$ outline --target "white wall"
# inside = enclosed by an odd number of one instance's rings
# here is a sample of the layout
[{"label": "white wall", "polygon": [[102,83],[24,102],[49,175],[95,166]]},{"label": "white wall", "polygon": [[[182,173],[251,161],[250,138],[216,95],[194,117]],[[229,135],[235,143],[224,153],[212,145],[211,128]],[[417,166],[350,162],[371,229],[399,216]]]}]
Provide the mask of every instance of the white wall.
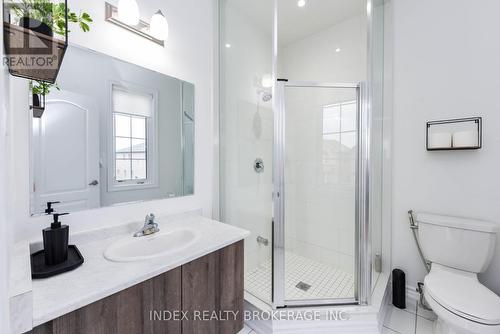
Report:
[{"label": "white wall", "polygon": [[[500,144],[500,102],[497,97],[500,84],[500,45],[496,39],[500,26],[498,15],[500,11],[500,2],[496,0],[485,0],[478,2],[463,0],[420,0],[394,0],[394,104],[393,209],[393,238],[392,248],[393,266],[405,270],[409,285],[415,286],[417,281],[423,279],[425,272],[410,232],[406,211],[410,209],[484,219],[500,223],[499,209],[500,197],[499,156]],[[426,152],[425,147],[425,122],[430,120],[463,117],[468,116],[482,116],[484,121],[484,148],[478,151],[448,152]],[[500,237],[491,267],[479,279],[500,295]]]},{"label": "white wall", "polygon": [[[279,70],[278,77],[296,81],[317,82],[357,83],[366,80],[367,76],[367,19],[364,13],[331,26],[324,30],[281,47],[278,56]],[[341,52],[335,52],[338,47]]]},{"label": "white wall", "polygon": [[[74,11],[86,10],[94,20],[89,33],[83,33],[76,26],[71,27],[70,42],[131,62],[192,83],[196,86],[196,99],[195,103],[196,117],[195,179],[195,195],[183,198],[164,200],[120,207],[108,208],[73,214],[64,220],[71,226],[72,232],[105,225],[118,224],[134,220],[140,221],[149,210],[159,214],[165,214],[201,208],[206,216],[212,215],[213,160],[213,95],[214,45],[215,27],[214,22],[215,0],[205,1],[199,0],[169,1],[139,1],[142,14],[147,21],[158,7],[166,14],[170,28],[170,34],[165,49],[136,35],[104,21],[104,1],[100,0],[83,1],[70,0],[68,5]],[[11,161],[15,161],[15,167],[10,170],[11,189],[9,194],[15,212],[16,240],[41,235],[41,229],[50,222],[46,217],[36,218],[29,218],[29,153],[28,149],[29,131],[29,120],[26,108],[27,94],[25,82],[15,80],[16,92],[14,96],[16,103],[12,111],[13,119],[10,127],[15,130],[19,139],[11,143],[14,152]]]},{"label": "white wall", "polygon": [[4,49],[3,46],[3,24],[0,28],[0,41],[2,61],[2,65],[0,65],[0,163],[0,254],[0,331],[3,333],[9,333],[9,305],[8,296],[9,274],[9,247],[11,240],[11,229],[8,223],[7,207],[6,203],[8,193],[5,179],[7,167],[7,144],[7,111],[9,107],[9,92],[8,73],[6,68],[3,64]]}]

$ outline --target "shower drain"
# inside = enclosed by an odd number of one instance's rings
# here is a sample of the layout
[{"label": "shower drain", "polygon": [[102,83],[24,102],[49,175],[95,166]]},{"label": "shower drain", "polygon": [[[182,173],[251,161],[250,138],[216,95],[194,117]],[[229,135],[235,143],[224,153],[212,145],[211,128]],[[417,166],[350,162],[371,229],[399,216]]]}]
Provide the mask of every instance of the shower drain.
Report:
[{"label": "shower drain", "polygon": [[299,282],[296,286],[296,288],[301,289],[299,290],[308,291],[311,287],[312,286],[306,283],[301,281],[302,282]]}]

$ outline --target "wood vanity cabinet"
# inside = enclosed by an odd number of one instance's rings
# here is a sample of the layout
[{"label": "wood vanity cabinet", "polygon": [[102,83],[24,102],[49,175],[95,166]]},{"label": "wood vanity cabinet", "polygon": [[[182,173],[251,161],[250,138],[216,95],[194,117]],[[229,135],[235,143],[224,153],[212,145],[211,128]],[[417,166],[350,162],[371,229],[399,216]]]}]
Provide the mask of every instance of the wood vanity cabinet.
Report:
[{"label": "wood vanity cabinet", "polygon": [[[237,334],[243,327],[243,305],[244,301],[243,288],[243,240],[153,278],[34,328],[30,333],[35,334],[229,334]],[[172,314],[177,314],[177,320],[167,320]],[[160,314],[166,315],[163,319],[157,319]],[[158,311],[155,318],[151,311]],[[182,317],[182,312],[187,315],[187,319]],[[218,318],[214,319],[215,314]]]}]

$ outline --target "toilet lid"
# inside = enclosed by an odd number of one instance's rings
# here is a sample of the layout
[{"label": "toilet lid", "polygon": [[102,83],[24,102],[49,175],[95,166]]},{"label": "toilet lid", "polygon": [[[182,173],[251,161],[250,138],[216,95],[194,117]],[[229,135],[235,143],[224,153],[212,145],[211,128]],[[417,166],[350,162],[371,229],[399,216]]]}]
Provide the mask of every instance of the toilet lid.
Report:
[{"label": "toilet lid", "polygon": [[483,324],[492,325],[496,325],[500,324],[500,297],[478,282],[476,274],[464,272],[449,268],[445,269],[441,268],[436,270],[433,269],[425,278],[424,285],[426,292],[437,302],[443,307],[461,317]]}]

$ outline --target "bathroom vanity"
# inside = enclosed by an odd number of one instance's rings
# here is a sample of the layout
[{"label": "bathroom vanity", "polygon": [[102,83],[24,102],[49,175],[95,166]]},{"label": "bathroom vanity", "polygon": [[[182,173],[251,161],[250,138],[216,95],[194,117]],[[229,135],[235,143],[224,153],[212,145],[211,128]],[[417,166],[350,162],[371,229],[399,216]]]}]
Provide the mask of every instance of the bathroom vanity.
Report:
[{"label": "bathroom vanity", "polygon": [[225,333],[229,334],[238,333],[243,327],[243,240],[214,252],[200,258],[86,306],[36,327],[31,333],[36,334],[63,334],[118,333],[122,334],[145,333]]},{"label": "bathroom vanity", "polygon": [[[118,333],[122,334],[191,333],[238,333],[243,327],[243,280],[244,247],[243,240],[249,232],[193,214],[182,214],[174,216],[158,218],[160,231],[156,234],[138,238],[131,236],[141,225],[137,223],[80,233],[71,236],[70,244],[77,244],[85,258],[85,263],[73,271],[46,279],[31,281],[32,314],[17,312],[12,316],[24,318],[31,317],[29,334],[70,334]],[[166,252],[159,252],[156,247],[151,254],[147,254],[147,244],[158,247],[154,240],[166,240],[169,235],[181,235],[178,231],[192,231],[196,238],[182,243]],[[108,260],[106,250],[115,249],[117,245],[127,245],[128,255],[115,260]],[[31,252],[40,246],[35,242],[30,244]],[[20,305],[14,309],[21,310]],[[166,249],[170,246],[165,242]]]}]

